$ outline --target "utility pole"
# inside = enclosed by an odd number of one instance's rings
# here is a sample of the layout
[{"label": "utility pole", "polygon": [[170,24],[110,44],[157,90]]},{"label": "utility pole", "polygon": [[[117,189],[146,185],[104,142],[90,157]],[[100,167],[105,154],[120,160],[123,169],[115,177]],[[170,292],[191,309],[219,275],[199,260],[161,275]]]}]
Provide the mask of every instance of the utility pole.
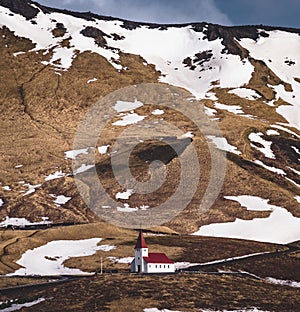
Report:
[{"label": "utility pole", "polygon": [[101,258],[101,263],[100,274],[103,274],[103,265],[102,256]]}]

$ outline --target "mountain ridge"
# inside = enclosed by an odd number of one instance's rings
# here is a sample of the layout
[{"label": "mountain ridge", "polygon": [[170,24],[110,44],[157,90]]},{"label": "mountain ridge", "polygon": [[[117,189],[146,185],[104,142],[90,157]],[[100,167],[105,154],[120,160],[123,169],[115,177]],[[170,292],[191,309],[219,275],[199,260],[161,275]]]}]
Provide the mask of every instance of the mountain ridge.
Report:
[{"label": "mountain ridge", "polygon": [[[0,0],[0,5],[11,11],[1,10],[3,20],[1,29],[2,65],[1,103],[3,116],[2,133],[8,134],[1,149],[2,166],[0,166],[2,187],[0,197],[4,202],[1,206],[1,216],[19,216],[38,221],[38,216],[48,216],[52,222],[90,222],[99,219],[87,207],[77,192],[71,167],[71,159],[64,154],[72,148],[72,141],[78,125],[89,108],[100,98],[120,88],[135,84],[160,82],[186,89],[201,102],[210,118],[216,119],[227,144],[227,173],[223,189],[211,210],[206,214],[199,216],[197,209],[206,186],[202,184],[188,207],[167,225],[176,230],[193,233],[201,226],[221,222],[232,222],[239,219],[248,220],[259,218],[267,220],[271,213],[267,211],[254,211],[224,197],[247,195],[259,197],[288,210],[297,220],[300,216],[298,198],[300,194],[299,160],[300,142],[299,123],[296,112],[299,99],[299,78],[296,73],[300,63],[293,51],[275,52],[278,41],[282,46],[290,41],[296,49],[299,43],[299,29],[267,26],[223,26],[207,23],[195,23],[168,25],[132,22],[116,18],[104,17],[90,13],[79,13],[45,7],[30,1],[12,1]],[[200,144],[203,140],[192,125],[179,114],[169,111],[171,117],[166,116],[166,112],[160,117],[169,122],[177,121],[177,127],[193,133],[192,144]],[[97,147],[112,145],[114,138],[121,130],[114,126],[115,118],[107,129],[107,136]],[[105,182],[113,199],[120,192],[126,191],[113,181],[108,168]],[[151,112],[161,107],[153,105],[151,109],[144,106],[134,109],[135,114],[146,117],[153,123],[158,121]],[[173,193],[169,184],[150,200],[153,206]],[[120,204],[138,208],[141,200],[136,193],[127,198],[119,200]],[[175,156],[166,166],[170,173],[170,181],[176,181],[178,160]],[[108,153],[96,155],[99,167],[109,161],[110,146]],[[56,204],[53,199],[60,195],[72,198],[63,204]],[[155,152],[158,145],[152,141],[147,148]],[[45,180],[56,173],[61,178]],[[135,156],[141,155],[143,151],[137,148]],[[28,18],[24,19],[18,14],[23,12]],[[266,50],[270,51],[270,56],[263,55]],[[260,45],[266,45],[265,50],[260,49]],[[208,156],[202,152],[203,159]]]}]

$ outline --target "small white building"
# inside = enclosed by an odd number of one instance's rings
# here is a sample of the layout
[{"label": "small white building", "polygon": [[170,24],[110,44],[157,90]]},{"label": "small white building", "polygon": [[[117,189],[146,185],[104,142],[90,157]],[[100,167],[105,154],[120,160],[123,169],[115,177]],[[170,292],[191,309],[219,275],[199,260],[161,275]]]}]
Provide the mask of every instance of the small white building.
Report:
[{"label": "small white building", "polygon": [[140,231],[134,251],[134,259],[131,264],[131,272],[140,273],[171,273],[175,272],[175,266],[174,262],[170,259],[163,253],[148,253],[148,247],[146,244],[142,231]]}]

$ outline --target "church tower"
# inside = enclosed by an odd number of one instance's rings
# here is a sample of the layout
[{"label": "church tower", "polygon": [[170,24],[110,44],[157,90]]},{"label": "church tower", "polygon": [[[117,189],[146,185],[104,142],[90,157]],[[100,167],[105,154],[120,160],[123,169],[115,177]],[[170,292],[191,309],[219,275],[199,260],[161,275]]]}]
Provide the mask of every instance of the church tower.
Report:
[{"label": "church tower", "polygon": [[148,257],[148,246],[147,246],[141,229],[140,231],[135,248],[134,247],[135,263],[135,272],[141,273],[145,272],[144,262],[143,257]]}]

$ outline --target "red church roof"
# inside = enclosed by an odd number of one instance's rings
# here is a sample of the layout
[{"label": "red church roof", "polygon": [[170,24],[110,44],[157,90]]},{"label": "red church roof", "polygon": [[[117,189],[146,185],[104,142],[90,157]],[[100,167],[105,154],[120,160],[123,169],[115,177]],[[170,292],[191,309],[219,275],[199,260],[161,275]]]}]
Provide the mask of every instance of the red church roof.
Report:
[{"label": "red church roof", "polygon": [[137,240],[137,242],[135,248],[135,249],[148,248],[148,245],[147,247],[143,234],[141,229]]},{"label": "red church roof", "polygon": [[170,259],[163,253],[150,253],[149,252],[148,257],[143,257],[144,260],[148,263],[162,263],[173,264],[174,262]]}]

